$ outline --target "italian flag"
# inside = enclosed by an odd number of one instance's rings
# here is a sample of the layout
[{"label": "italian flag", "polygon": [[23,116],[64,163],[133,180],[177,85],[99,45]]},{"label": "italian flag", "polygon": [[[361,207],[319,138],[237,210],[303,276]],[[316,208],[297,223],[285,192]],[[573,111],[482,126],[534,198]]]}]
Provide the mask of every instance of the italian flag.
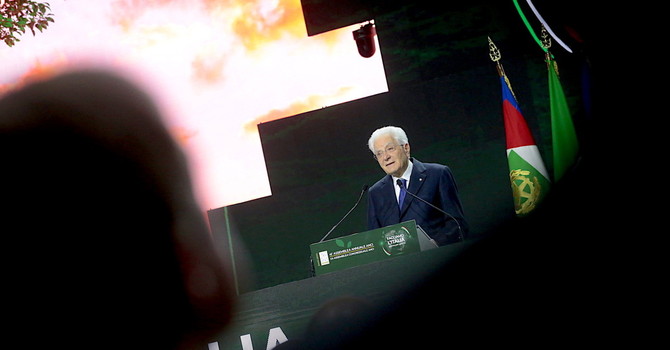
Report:
[{"label": "italian flag", "polygon": [[506,145],[510,180],[513,193],[515,211],[518,216],[524,216],[532,212],[547,194],[551,185],[549,176],[537,146],[523,116],[505,75],[501,75],[502,93],[502,105],[506,138]]}]

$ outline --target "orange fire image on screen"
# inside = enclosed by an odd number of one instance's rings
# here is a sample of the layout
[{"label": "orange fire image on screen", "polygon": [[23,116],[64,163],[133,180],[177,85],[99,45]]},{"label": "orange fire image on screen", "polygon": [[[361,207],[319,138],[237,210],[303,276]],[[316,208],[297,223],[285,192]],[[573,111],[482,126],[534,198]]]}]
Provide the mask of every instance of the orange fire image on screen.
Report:
[{"label": "orange fire image on screen", "polygon": [[164,114],[166,123],[189,157],[195,187],[203,209],[210,209],[271,195],[270,188],[256,124],[278,119],[388,91],[380,50],[368,59],[359,55],[351,34],[360,24],[309,37],[306,30],[300,0],[69,0],[49,2],[55,21],[44,32],[22,36],[15,46],[0,49],[0,57],[7,68],[0,75],[0,94],[36,79],[46,78],[64,69],[87,67],[102,67],[112,69],[126,76],[147,90]]}]

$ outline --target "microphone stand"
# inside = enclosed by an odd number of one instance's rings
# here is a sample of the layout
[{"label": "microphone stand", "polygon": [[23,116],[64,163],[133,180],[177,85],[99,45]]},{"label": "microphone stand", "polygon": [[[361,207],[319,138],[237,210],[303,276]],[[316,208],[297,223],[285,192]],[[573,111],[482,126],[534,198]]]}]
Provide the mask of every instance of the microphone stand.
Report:
[{"label": "microphone stand", "polygon": [[358,199],[353,207],[346,213],[342,219],[333,226],[319,241],[320,242],[324,241],[334,230],[334,229],[340,225],[353,210],[357,207],[360,202],[362,198],[364,193],[368,190],[368,185],[364,185]]},{"label": "microphone stand", "polygon": [[400,179],[398,179],[396,183],[400,186],[401,189],[404,188],[406,193],[419,200],[435,209],[444,214],[456,222],[458,228],[459,236],[462,243],[464,241],[464,237],[462,231],[459,221],[456,219],[450,214],[429,202],[423,199],[407,190],[407,189],[404,185]]},{"label": "microphone stand", "polygon": [[[360,194],[356,202],[352,208],[329,230],[317,243],[323,242],[346,218],[359,204],[364,194],[368,190],[368,186],[369,185],[365,184],[362,189]],[[313,259],[310,252],[310,276],[315,276],[314,266]]]}]

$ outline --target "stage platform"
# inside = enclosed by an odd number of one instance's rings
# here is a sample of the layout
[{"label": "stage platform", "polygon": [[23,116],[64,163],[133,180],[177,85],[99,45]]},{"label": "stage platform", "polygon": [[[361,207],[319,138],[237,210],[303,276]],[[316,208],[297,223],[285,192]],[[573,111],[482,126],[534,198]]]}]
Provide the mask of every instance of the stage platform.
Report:
[{"label": "stage platform", "polygon": [[368,301],[374,306],[381,306],[393,302],[394,297],[420,283],[426,277],[462,252],[469,243],[465,242],[401,256],[391,259],[367,264],[245,293],[239,296],[237,309],[232,323],[225,332],[204,347],[210,350],[248,350],[267,349],[269,339],[272,346],[287,339],[300,338],[305,334],[307,324],[316,311],[326,302],[342,297],[358,297]]}]

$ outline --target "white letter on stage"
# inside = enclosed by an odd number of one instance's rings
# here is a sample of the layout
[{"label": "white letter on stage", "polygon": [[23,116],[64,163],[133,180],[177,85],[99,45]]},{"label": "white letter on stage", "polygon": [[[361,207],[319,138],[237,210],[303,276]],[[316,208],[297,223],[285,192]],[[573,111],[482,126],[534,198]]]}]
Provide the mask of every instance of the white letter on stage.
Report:
[{"label": "white letter on stage", "polygon": [[240,336],[241,346],[242,344],[242,350],[253,350],[253,346],[250,334],[247,334]]},{"label": "white letter on stage", "polygon": [[288,340],[287,338],[280,327],[278,327],[270,329],[268,336],[268,340],[266,348],[266,350],[270,350],[277,346],[277,345],[285,342]]}]

